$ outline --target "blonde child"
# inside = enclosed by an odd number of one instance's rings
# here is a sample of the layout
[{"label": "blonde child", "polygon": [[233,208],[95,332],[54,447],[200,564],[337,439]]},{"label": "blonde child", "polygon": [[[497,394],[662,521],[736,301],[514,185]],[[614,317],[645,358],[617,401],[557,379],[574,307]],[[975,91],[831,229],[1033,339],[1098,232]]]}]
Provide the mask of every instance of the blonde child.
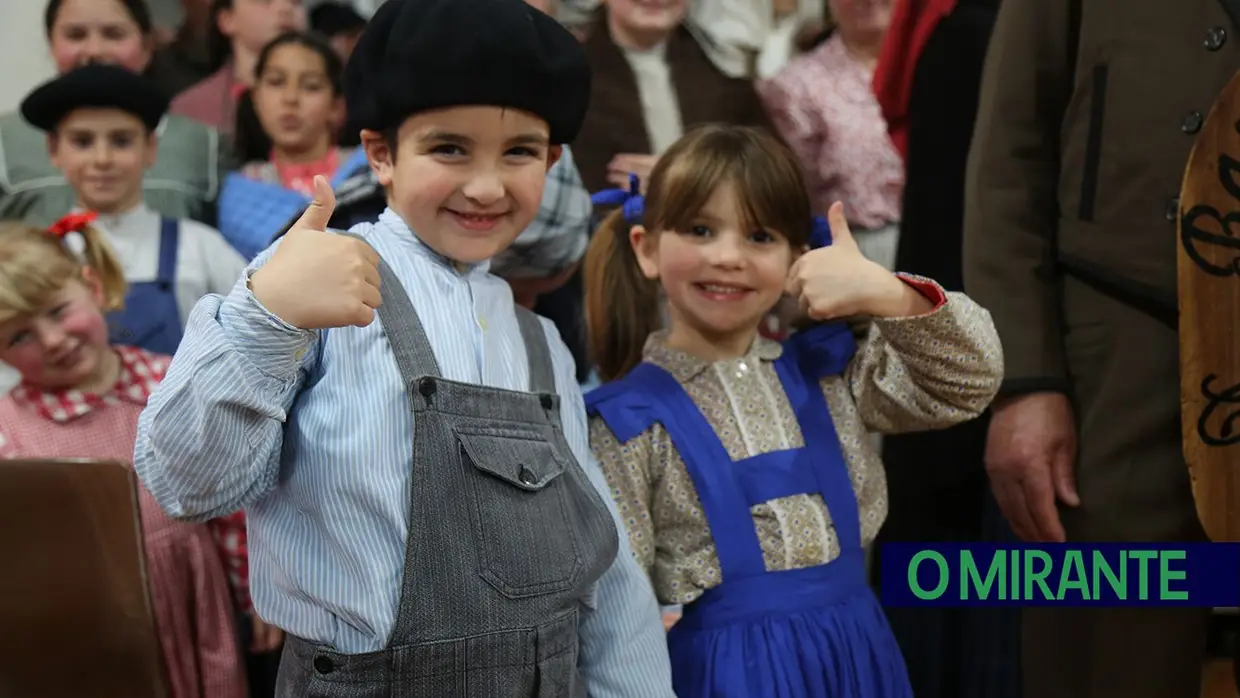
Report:
[{"label": "blonde child", "polygon": [[[0,224],[0,360],[18,370],[23,381],[0,401],[0,458],[80,458],[131,461],[139,413],[167,368],[171,358],[131,346],[109,344],[105,315],[121,305],[126,288],[121,269],[99,231],[77,216],[45,231],[13,223]],[[242,664],[237,650],[228,582],[211,533],[206,525],[178,523],[165,515],[144,488],[140,490],[140,510],[151,598],[173,698],[243,698],[246,694]]]},{"label": "blonde child", "polygon": [[[836,203],[827,222],[813,218],[797,162],[789,150],[763,131],[714,125],[693,131],[670,148],[651,174],[646,199],[634,196],[603,222],[586,256],[587,312],[592,347],[605,385],[587,395],[592,449],[603,468],[639,559],[663,604],[684,604],[683,616],[668,633],[675,689],[680,698],[732,695],[779,698],[910,698],[911,692],[902,658],[866,578],[863,552],[887,514],[882,464],[866,438],[867,429],[885,432],[941,428],[977,416],[993,398],[1003,372],[1000,347],[987,312],[961,294],[947,293],[930,280],[895,275],[862,256]],[[813,321],[782,345],[759,336],[759,324],[786,291]],[[844,318],[872,316],[868,338],[858,343]],[[659,330],[661,297],[666,299],[670,326]]]}]

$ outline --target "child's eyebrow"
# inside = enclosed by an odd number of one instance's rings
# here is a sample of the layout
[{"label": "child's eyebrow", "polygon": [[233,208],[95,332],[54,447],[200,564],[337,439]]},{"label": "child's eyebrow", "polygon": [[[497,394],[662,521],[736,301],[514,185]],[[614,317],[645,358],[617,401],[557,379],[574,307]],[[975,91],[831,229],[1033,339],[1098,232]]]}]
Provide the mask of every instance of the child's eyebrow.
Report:
[{"label": "child's eyebrow", "polygon": [[[423,142],[446,143],[462,146],[473,146],[477,142],[472,138],[462,134],[452,132],[436,130],[424,134],[418,139]],[[544,134],[532,132],[515,136],[507,141],[507,147],[522,145],[529,145],[546,147],[549,143],[548,137]]]},{"label": "child's eyebrow", "polygon": [[540,146],[545,147],[549,144],[549,140],[546,135],[539,133],[529,133],[516,136],[509,141],[509,146],[526,145]]}]

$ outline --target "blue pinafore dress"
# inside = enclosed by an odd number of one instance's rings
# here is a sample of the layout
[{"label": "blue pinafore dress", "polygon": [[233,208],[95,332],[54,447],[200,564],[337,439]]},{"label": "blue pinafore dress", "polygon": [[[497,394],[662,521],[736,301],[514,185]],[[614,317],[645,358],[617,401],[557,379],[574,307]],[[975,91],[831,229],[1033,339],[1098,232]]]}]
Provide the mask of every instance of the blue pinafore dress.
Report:
[{"label": "blue pinafore dress", "polygon": [[[848,326],[836,323],[815,326],[787,340],[775,368],[802,431],[805,446],[733,461],[709,422],[677,381],[662,368],[643,362],[623,379],[598,388],[587,396],[588,411],[603,418],[622,443],[660,422],[665,427],[695,486],[716,546],[723,580],[685,608],[681,619],[668,634],[675,692],[682,698],[913,698],[902,656],[878,602],[867,583],[858,506],[845,459],[819,382],[822,377],[842,374],[857,348]],[[750,507],[778,498],[811,493],[821,494],[838,535],[842,555],[827,564],[803,569],[767,572]]]}]

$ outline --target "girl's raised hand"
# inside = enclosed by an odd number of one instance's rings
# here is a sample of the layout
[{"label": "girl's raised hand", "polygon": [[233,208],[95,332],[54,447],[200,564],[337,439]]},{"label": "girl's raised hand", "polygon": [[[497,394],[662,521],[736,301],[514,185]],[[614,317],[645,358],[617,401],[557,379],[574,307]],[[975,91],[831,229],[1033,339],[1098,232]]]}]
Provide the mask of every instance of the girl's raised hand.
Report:
[{"label": "girl's raised hand", "polygon": [[811,319],[822,321],[865,315],[877,317],[896,317],[920,314],[932,309],[933,305],[919,293],[900,280],[896,275],[864,256],[852,235],[839,201],[830,207],[827,218],[831,228],[832,244],[804,253],[791,267],[785,291],[798,300],[801,308]]}]

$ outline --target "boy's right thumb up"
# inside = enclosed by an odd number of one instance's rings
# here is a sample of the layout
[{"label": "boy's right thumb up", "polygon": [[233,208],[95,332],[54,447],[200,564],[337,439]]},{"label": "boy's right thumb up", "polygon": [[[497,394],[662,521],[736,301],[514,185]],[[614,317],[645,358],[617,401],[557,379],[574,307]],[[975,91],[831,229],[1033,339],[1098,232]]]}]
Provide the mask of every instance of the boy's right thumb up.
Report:
[{"label": "boy's right thumb up", "polygon": [[314,195],[313,200],[291,230],[305,229],[319,231],[325,231],[334,212],[336,201],[331,187],[326,178],[321,175],[316,175],[313,180]]}]

